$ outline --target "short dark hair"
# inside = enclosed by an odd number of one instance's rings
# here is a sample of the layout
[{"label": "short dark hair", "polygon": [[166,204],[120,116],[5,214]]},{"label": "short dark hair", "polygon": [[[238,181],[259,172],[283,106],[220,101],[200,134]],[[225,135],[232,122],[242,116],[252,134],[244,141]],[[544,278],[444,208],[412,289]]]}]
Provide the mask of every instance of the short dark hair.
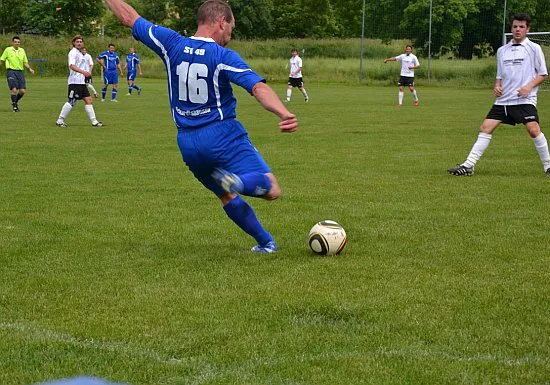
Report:
[{"label": "short dark hair", "polygon": [[291,52],[298,52],[298,50],[296,48],[292,48]]},{"label": "short dark hair", "polygon": [[112,47],[110,46],[114,47],[116,46],[112,43],[110,43],[109,42],[108,47]]},{"label": "short dark hair", "polygon": [[18,36],[13,36],[12,41],[12,42],[16,40],[16,39],[19,40],[20,40],[20,37]]},{"label": "short dark hair", "polygon": [[215,22],[220,16],[224,16],[227,21],[230,22],[233,20],[233,14],[231,8],[228,3],[222,0],[207,0],[198,8],[196,20],[198,25],[204,24],[211,23]]},{"label": "short dark hair", "polygon": [[515,21],[525,21],[527,27],[530,27],[531,18],[530,17],[527,13],[517,13],[512,16],[512,24],[514,20]]},{"label": "short dark hair", "polygon": [[407,44],[406,47],[406,48],[410,47],[412,51],[413,48],[412,45]]}]

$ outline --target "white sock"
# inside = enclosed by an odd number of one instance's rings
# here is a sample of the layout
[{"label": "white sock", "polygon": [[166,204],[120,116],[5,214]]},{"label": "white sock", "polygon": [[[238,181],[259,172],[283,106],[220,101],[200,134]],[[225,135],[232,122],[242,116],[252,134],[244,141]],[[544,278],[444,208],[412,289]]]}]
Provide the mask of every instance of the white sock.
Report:
[{"label": "white sock", "polygon": [[398,102],[400,106],[403,102],[404,92],[400,91],[399,90],[398,97]]},{"label": "white sock", "polygon": [[85,110],[88,116],[92,123],[92,124],[96,124],[97,122],[95,115],[95,111],[94,110],[93,105],[89,104],[90,105],[85,105]]},{"label": "white sock", "polygon": [[88,89],[90,89],[94,95],[97,93],[96,88],[95,90],[94,86],[90,83],[87,84]]},{"label": "white sock", "polygon": [[66,102],[63,106],[59,116],[58,121],[64,121],[64,120],[69,114],[72,109],[72,105],[70,103]]},{"label": "white sock", "polygon": [[308,96],[306,91],[305,88],[302,88],[301,91],[305,99],[308,99]]},{"label": "white sock", "polygon": [[415,90],[411,91],[411,92],[415,101],[418,101],[418,99],[417,95],[416,90]]},{"label": "white sock", "polygon": [[286,97],[288,101],[290,101],[292,93],[292,89],[287,89],[287,93]]},{"label": "white sock", "polygon": [[544,133],[541,132],[541,134],[535,138],[534,137],[533,141],[542,163],[545,171],[550,168],[550,155],[548,147],[548,144],[546,139]]},{"label": "white sock", "polygon": [[466,160],[463,164],[466,167],[473,167],[477,162],[483,154],[489,145],[492,138],[492,134],[479,133],[478,138],[471,150],[471,151]]}]

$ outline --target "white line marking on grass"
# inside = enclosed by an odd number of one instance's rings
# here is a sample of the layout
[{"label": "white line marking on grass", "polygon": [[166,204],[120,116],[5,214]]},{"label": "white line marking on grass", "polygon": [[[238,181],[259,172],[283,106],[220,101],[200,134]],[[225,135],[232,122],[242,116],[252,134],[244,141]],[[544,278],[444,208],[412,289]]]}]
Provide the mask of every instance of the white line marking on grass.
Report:
[{"label": "white line marking on grass", "polygon": [[[65,343],[83,349],[94,349],[125,354],[129,356],[151,359],[159,363],[172,365],[184,362],[196,368],[201,368],[198,374],[189,378],[186,383],[197,385],[221,379],[230,376],[242,379],[250,378],[250,374],[256,372],[259,367],[267,368],[299,362],[307,364],[318,361],[367,358],[394,357],[417,360],[428,359],[441,359],[459,362],[483,362],[500,364],[506,366],[539,365],[550,366],[550,358],[535,356],[526,356],[519,358],[512,358],[490,354],[462,355],[439,351],[415,349],[388,349],[382,348],[372,351],[328,352],[317,354],[303,354],[292,357],[257,357],[236,365],[220,365],[208,362],[195,357],[188,357],[181,359],[163,357],[154,350],[118,341],[100,341],[92,339],[80,339],[71,335],[22,323],[0,322],[0,329],[20,332],[33,339]],[[290,379],[286,378],[284,383],[289,383]]]},{"label": "white line marking on grass", "polygon": [[126,354],[130,356],[134,356],[153,359],[155,361],[164,364],[176,364],[182,361],[175,358],[163,358],[158,353],[151,349],[134,346],[125,342],[115,341],[102,341],[91,339],[81,339],[66,333],[61,333],[53,330],[45,329],[22,323],[0,322],[0,329],[18,331],[36,340],[44,340],[50,342],[57,342],[66,343],[79,348],[86,349],[96,349],[100,350]]}]

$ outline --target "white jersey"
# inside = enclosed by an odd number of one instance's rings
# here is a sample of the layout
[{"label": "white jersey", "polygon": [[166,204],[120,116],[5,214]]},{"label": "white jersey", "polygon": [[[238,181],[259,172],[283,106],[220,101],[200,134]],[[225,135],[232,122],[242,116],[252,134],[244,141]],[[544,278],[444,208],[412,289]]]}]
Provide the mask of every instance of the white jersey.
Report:
[{"label": "white jersey", "polygon": [[80,68],[85,71],[90,72],[91,72],[92,69],[94,64],[92,57],[87,53],[84,55],[83,56],[83,66],[81,67]]},{"label": "white jersey", "polygon": [[[302,66],[302,60],[298,55],[290,58],[290,75],[288,75],[292,78],[301,78],[302,76],[301,70]],[[299,71],[297,73],[293,74],[295,71]]]},{"label": "white jersey", "polygon": [[[77,49],[73,47],[68,55],[68,66],[74,65],[79,68],[83,69],[86,64],[84,62],[84,57],[81,52]],[[70,70],[68,80],[68,84],[85,84],[85,79],[84,75],[71,69]]]},{"label": "white jersey", "polygon": [[499,48],[497,52],[497,72],[496,79],[500,79],[503,94],[495,100],[495,105],[509,105],[530,104],[536,106],[537,102],[537,95],[538,87],[534,87],[525,99],[517,95],[517,90],[530,82],[538,75],[548,75],[545,59],[541,46],[525,38],[522,43],[516,43],[513,39],[507,44]]},{"label": "white jersey", "polygon": [[401,63],[401,70],[400,74],[401,76],[410,77],[414,77],[414,70],[409,69],[409,67],[416,66],[420,64],[417,57],[413,54],[412,53],[408,54],[405,53],[395,57],[396,61],[400,61]]}]

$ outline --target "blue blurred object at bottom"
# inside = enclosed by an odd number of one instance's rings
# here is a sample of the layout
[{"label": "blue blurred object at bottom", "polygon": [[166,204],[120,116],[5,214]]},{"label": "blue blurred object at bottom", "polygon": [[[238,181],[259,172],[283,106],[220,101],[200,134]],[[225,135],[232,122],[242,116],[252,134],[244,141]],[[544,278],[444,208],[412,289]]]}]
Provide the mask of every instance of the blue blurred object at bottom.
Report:
[{"label": "blue blurred object at bottom", "polygon": [[76,377],[72,378],[51,381],[34,385],[127,385],[129,384],[115,383],[106,381],[101,379],[88,377]]}]

